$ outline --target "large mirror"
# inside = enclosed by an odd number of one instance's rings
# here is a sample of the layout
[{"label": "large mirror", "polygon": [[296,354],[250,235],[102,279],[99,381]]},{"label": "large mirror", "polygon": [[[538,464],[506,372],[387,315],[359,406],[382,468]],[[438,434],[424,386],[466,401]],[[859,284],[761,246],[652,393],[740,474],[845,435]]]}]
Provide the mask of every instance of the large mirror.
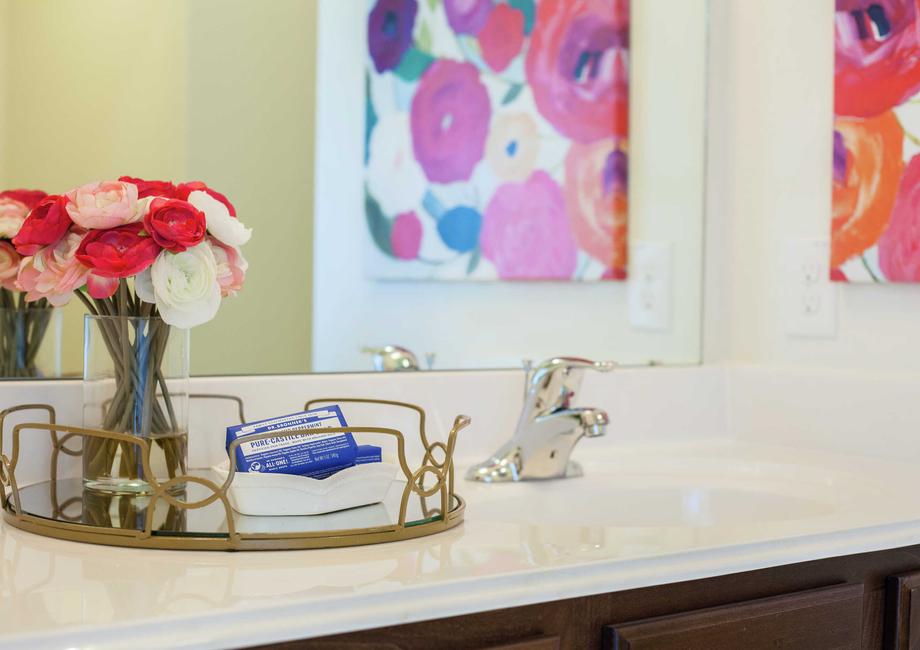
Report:
[{"label": "large mirror", "polygon": [[[39,189],[55,195],[89,182],[124,177],[204,182],[228,196],[253,235],[244,250],[249,266],[243,291],[224,301],[215,319],[191,330],[192,374],[231,374],[359,371],[417,365],[421,370],[520,367],[522,360],[568,354],[638,364],[700,361],[707,0],[194,0],[0,0],[0,189]],[[83,304],[74,300],[48,321],[42,376],[78,377],[83,373]]]}]

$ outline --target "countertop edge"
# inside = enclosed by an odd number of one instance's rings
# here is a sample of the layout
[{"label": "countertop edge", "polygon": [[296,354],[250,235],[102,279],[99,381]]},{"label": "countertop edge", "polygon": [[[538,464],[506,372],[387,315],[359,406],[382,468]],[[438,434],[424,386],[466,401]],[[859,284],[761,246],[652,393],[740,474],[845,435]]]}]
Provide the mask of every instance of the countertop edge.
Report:
[{"label": "countertop edge", "polygon": [[397,599],[386,593],[342,596],[322,603],[287,602],[282,605],[241,611],[230,611],[161,618],[116,625],[74,627],[49,633],[12,636],[3,640],[25,650],[53,647],[93,650],[114,650],[123,648],[166,647],[203,650],[268,644],[410,623],[578,597],[680,582],[834,557],[905,547],[920,543],[920,520],[884,525],[627,560],[608,560],[487,577],[477,576],[453,581],[448,585],[424,585],[402,588]]}]

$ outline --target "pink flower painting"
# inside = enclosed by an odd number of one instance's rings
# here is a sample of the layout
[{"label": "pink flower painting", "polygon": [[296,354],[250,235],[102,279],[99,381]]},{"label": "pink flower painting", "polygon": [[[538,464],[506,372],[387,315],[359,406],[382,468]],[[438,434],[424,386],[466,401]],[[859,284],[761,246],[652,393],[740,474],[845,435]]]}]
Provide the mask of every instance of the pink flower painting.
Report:
[{"label": "pink flower painting", "polygon": [[920,131],[915,105],[920,98],[920,0],[835,0],[835,87],[832,167],[831,280],[843,282],[920,282],[920,160],[915,154]]},{"label": "pink flower painting", "polygon": [[625,279],[627,266],[629,50],[630,0],[368,0],[364,204],[369,237],[368,276],[391,279],[534,281],[600,281]]}]

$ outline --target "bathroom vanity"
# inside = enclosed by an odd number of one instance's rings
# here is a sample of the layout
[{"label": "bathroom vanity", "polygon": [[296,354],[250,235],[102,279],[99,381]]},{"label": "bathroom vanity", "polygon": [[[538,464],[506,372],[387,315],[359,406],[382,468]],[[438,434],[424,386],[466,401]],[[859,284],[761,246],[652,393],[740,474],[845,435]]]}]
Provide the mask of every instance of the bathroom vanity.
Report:
[{"label": "bathroom vanity", "polygon": [[[903,417],[920,388],[919,376],[714,366],[682,369],[622,370],[584,380],[578,403],[606,409],[611,422],[604,437],[582,440],[572,454],[583,468],[583,477],[496,485],[458,480],[456,488],[467,504],[464,524],[439,534],[387,544],[300,551],[206,552],[119,548],[40,537],[5,525],[0,528],[0,647],[158,648],[278,647],[285,648],[624,648],[751,647],[779,640],[794,648],[910,647],[887,644],[916,635],[910,602],[920,569],[920,479],[911,460],[920,455],[911,420]],[[194,379],[196,392],[238,394],[256,417],[278,413],[315,395],[372,395],[387,399],[412,398],[429,409],[431,432],[444,434],[456,413],[468,412],[473,422],[457,441],[459,472],[488,456],[514,431],[521,398],[520,372],[417,374],[399,378],[358,375]],[[66,422],[79,414],[79,385],[48,382],[42,392]],[[204,408],[191,438],[200,449],[223,413]],[[46,460],[36,451],[24,455],[23,475],[47,473]],[[12,400],[26,401],[34,390],[25,382],[7,384]]]},{"label": "bathroom vanity", "polygon": [[915,648],[920,642],[920,625],[915,616],[920,603],[920,546],[826,559],[705,579],[571,599],[393,627],[266,647],[279,648],[477,648],[493,650],[554,650],[558,648],[672,649],[801,648]]}]

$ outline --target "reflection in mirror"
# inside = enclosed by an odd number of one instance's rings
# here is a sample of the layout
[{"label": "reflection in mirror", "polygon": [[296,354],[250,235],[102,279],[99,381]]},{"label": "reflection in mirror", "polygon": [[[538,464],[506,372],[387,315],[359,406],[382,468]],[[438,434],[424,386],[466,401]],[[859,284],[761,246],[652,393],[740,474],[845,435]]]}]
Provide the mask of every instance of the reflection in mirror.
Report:
[{"label": "reflection in mirror", "polygon": [[[244,253],[249,265],[245,289],[223,303],[218,317],[192,330],[190,359],[192,374],[272,373],[506,367],[562,354],[615,359],[624,363],[690,363],[699,361],[706,25],[706,0],[610,0],[593,4],[563,0],[477,1],[468,12],[453,0],[415,2],[315,0],[195,0],[94,0],[0,0],[0,89],[0,188],[39,188],[54,195],[89,182],[128,176],[175,181],[200,180],[231,198],[239,217],[255,232]],[[54,316],[17,316],[18,298],[7,290],[0,305],[0,376],[80,377],[83,369],[84,305],[75,299]]]},{"label": "reflection in mirror", "polygon": [[[245,248],[252,270],[238,299],[226,299],[216,319],[192,330],[192,371],[197,374],[287,372],[310,370],[310,278],[315,2],[302,0],[256,3],[245,0],[154,0],[85,2],[81,0],[0,0],[0,77],[4,110],[0,116],[0,188],[35,187],[57,194],[89,182],[129,176],[176,181],[202,180],[231,198],[241,219],[258,234]],[[82,375],[83,305],[73,299],[63,314],[62,373],[72,378]]]}]

